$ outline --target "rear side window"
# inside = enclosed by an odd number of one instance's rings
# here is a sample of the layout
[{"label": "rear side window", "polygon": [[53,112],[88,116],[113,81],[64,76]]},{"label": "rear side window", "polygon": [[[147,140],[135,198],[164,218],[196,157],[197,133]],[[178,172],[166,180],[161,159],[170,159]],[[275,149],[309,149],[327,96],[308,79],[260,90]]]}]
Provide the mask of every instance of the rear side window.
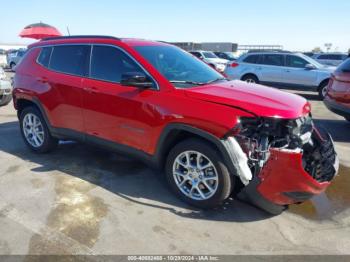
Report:
[{"label": "rear side window", "polygon": [[45,67],[48,67],[50,59],[51,53],[53,48],[51,47],[46,47],[42,48],[39,56],[37,62],[38,60],[38,63]]},{"label": "rear side window", "polygon": [[343,60],[343,56],[341,54],[337,55],[339,54],[335,55],[332,55],[330,56],[332,60]]},{"label": "rear side window", "polygon": [[263,55],[263,59],[262,64],[267,65],[278,66],[282,66],[283,64],[283,55],[268,54],[264,54],[266,55]]},{"label": "rear side window", "polygon": [[350,58],[346,60],[337,68],[337,70],[335,71],[339,72],[343,72],[350,73]]},{"label": "rear side window", "polygon": [[63,46],[55,46],[53,49],[49,65],[49,68],[56,71],[69,74],[81,76],[86,76],[88,72],[89,61],[90,49],[91,47],[87,45],[67,45]]},{"label": "rear side window", "polygon": [[247,63],[256,64],[258,60],[259,56],[260,55],[250,55],[244,59],[243,62]]},{"label": "rear side window", "polygon": [[144,72],[131,58],[122,51],[114,47],[108,46],[99,46],[95,45],[97,46],[93,46],[91,63],[90,76],[92,78],[106,81],[120,83],[122,74],[129,73],[133,73]]}]

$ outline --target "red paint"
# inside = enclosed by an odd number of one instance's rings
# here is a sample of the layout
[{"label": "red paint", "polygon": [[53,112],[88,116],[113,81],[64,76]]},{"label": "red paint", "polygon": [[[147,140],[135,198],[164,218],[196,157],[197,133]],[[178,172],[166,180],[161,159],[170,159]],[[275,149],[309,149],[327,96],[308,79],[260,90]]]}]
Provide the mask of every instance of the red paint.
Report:
[{"label": "red paint", "polygon": [[292,204],[296,201],[290,198],[289,198],[282,193],[284,192],[306,192],[314,194],[319,194],[325,190],[329,186],[330,182],[325,182],[319,183],[308,174],[304,169],[302,165],[302,153],[292,152],[288,152],[276,149],[271,149],[270,151],[271,155],[268,161],[259,175],[261,182],[257,190],[268,200],[276,204],[281,205]]},{"label": "red paint", "polygon": [[328,99],[333,102],[348,108],[348,109],[350,113],[350,72],[344,72],[336,70],[333,74],[328,86],[326,99]]}]

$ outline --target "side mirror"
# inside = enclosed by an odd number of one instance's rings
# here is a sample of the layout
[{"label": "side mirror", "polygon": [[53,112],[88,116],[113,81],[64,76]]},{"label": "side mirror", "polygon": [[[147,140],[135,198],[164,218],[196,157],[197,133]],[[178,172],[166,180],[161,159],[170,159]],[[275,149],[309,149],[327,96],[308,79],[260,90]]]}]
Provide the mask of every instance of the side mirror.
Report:
[{"label": "side mirror", "polygon": [[138,72],[132,72],[130,73],[126,73],[121,75],[121,85],[126,86],[130,86],[142,88],[150,88],[154,86],[154,84],[151,80],[146,74]]},{"label": "side mirror", "polygon": [[316,66],[312,64],[306,64],[305,67],[306,70],[312,70],[316,69]]}]

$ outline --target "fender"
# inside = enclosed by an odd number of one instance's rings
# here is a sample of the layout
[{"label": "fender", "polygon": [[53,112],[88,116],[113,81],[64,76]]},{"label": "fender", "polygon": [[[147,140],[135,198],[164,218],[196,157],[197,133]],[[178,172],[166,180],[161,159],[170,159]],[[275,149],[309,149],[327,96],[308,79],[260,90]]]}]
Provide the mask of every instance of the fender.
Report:
[{"label": "fender", "polygon": [[221,139],[215,136],[210,133],[189,125],[178,123],[171,123],[164,128],[162,134],[161,134],[157,144],[157,150],[154,156],[155,162],[160,165],[165,162],[163,161],[165,157],[166,148],[169,143],[166,142],[167,139],[171,139],[171,132],[176,131],[185,131],[200,137],[214,144],[221,155],[222,155],[224,162],[228,168],[229,172],[233,175],[240,177],[243,184],[247,185],[252,178],[252,174],[248,166],[247,162],[247,158],[239,145],[233,137],[225,137]]}]

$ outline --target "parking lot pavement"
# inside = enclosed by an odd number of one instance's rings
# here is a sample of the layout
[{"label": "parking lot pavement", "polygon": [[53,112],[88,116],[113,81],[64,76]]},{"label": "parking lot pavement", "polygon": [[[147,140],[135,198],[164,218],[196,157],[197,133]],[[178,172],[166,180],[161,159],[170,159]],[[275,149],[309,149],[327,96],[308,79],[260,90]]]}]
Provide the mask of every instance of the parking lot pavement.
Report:
[{"label": "parking lot pavement", "polygon": [[255,208],[235,200],[231,200],[220,209],[207,211],[194,210],[181,202],[170,192],[162,179],[162,174],[148,168],[140,162],[112,153],[77,143],[62,143],[57,150],[51,154],[37,155],[28,150],[21,139],[15,110],[11,104],[0,109],[0,254],[297,254],[350,254],[350,214],[349,210],[350,198],[349,188],[350,182],[350,124],[327,110],[313,94],[303,93],[311,101],[317,125],[322,125],[332,133],[341,161],[340,174],[327,192],[301,205],[295,206],[281,215],[272,217]]}]

